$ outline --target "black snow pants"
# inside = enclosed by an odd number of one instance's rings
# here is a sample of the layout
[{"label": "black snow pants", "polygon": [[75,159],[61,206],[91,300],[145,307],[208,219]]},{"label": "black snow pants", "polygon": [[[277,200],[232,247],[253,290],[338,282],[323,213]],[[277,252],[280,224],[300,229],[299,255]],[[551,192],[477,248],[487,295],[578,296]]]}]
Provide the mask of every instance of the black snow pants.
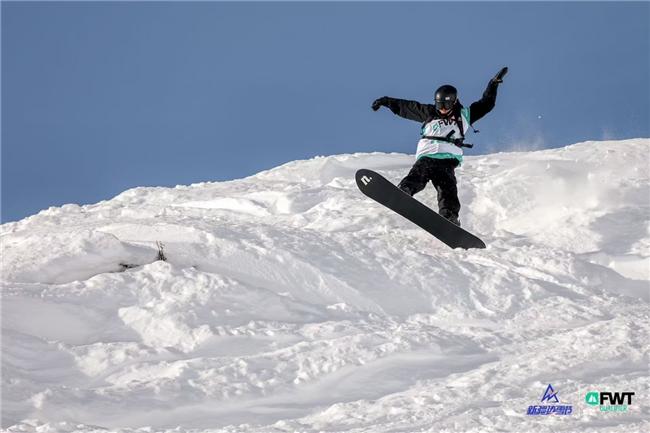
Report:
[{"label": "black snow pants", "polygon": [[424,189],[429,180],[432,182],[437,191],[439,214],[448,219],[458,219],[460,208],[460,204],[457,191],[457,184],[454,169],[458,166],[459,162],[455,158],[439,159],[425,157],[421,157],[415,163],[406,177],[399,183],[398,187],[408,194],[412,196]]}]

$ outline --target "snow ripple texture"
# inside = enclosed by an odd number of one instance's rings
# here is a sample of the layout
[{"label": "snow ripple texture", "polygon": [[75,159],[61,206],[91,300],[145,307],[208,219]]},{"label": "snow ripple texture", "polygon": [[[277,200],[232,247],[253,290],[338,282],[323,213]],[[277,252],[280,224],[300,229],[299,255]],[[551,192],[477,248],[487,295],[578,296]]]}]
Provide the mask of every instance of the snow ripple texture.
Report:
[{"label": "snow ripple texture", "polygon": [[[423,231],[360,194],[354,182],[354,171],[363,167],[380,171],[396,183],[413,163],[411,155],[377,153],[333,156],[293,162],[245,179],[170,188],[134,188],[106,202],[86,206],[64,205],[2,227],[2,427],[9,432],[580,432],[650,432],[650,196],[648,138],[623,141],[587,142],[550,150],[469,157],[458,171],[462,225],[487,241],[487,250],[450,250]],[[591,391],[635,391],[633,403],[625,413],[602,412],[584,402],[585,393]],[[549,382],[562,404],[574,405],[570,416],[526,416],[527,407],[538,404]],[[416,198],[434,206],[435,191],[430,186]],[[157,260],[161,241],[166,261]]]}]

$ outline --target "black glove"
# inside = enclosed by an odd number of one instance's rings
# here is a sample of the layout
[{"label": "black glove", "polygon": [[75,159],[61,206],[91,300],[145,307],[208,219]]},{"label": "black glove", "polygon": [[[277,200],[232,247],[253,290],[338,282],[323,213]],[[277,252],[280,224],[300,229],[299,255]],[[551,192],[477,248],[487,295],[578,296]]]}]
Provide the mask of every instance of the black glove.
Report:
[{"label": "black glove", "polygon": [[377,111],[381,106],[385,106],[387,104],[388,100],[388,98],[384,96],[375,100],[372,104],[372,107],[373,111]]},{"label": "black glove", "polygon": [[508,71],[508,67],[503,67],[495,76],[492,80],[492,82],[499,84],[503,82],[503,79],[505,75],[506,75]]}]

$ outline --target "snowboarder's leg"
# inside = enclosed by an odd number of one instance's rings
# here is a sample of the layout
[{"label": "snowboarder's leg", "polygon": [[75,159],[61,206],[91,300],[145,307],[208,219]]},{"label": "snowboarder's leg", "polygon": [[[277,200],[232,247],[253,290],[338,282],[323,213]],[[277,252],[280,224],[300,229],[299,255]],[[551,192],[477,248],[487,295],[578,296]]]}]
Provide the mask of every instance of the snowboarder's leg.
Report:
[{"label": "snowboarder's leg", "polygon": [[458,198],[457,183],[454,171],[459,162],[454,159],[442,159],[437,161],[438,163],[436,169],[432,174],[432,181],[438,193],[438,198],[439,214],[455,224],[460,226],[459,213],[461,205]]},{"label": "snowboarder's leg", "polygon": [[429,179],[428,170],[427,158],[422,158],[417,160],[406,177],[401,180],[398,186],[401,190],[412,196],[424,189]]}]

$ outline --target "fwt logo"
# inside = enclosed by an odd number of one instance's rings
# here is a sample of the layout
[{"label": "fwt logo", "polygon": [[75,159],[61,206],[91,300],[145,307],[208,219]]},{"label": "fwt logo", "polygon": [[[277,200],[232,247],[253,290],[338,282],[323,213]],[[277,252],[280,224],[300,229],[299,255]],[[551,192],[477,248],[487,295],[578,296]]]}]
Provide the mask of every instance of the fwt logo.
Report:
[{"label": "fwt logo", "polygon": [[559,403],[556,405],[532,405],[528,407],[527,415],[570,415],[572,412],[572,405],[561,405],[557,393],[550,383],[548,385],[542,396],[541,401],[543,403]]},{"label": "fwt logo", "polygon": [[586,403],[592,406],[599,406],[601,411],[615,411],[622,412],[627,411],[628,405],[632,405],[632,397],[636,394],[633,392],[601,392],[591,391],[586,394],[585,399]]}]

